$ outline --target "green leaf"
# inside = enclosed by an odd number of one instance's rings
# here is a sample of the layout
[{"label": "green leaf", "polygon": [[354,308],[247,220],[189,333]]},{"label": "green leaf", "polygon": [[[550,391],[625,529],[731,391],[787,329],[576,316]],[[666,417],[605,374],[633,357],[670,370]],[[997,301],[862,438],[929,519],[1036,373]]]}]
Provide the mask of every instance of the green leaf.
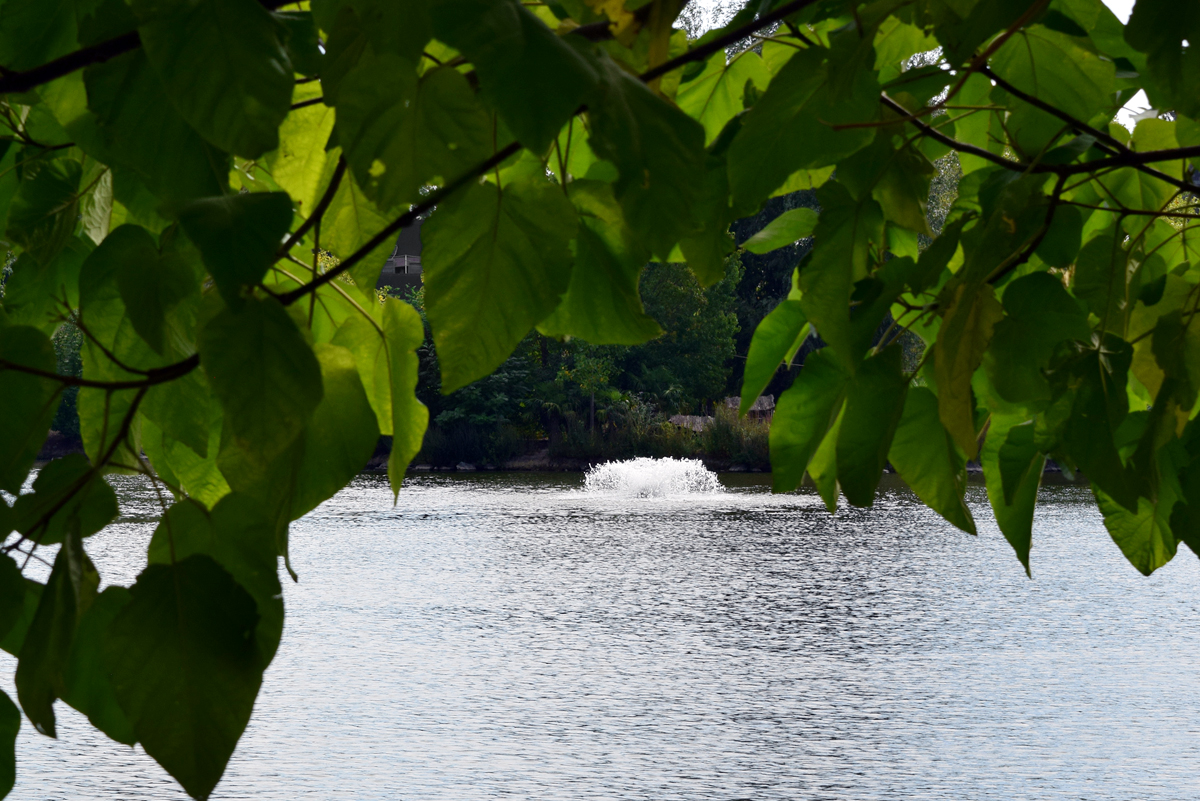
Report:
[{"label": "green leaf", "polygon": [[847,370],[854,370],[862,354],[850,320],[850,302],[854,284],[866,277],[872,251],[885,243],[885,224],[878,204],[869,197],[860,202],[854,201],[844,186],[831,181],[819,189],[817,194],[822,210],[815,232],[815,246],[809,257],[799,267],[799,287],[802,292],[801,302],[808,319],[843,362]]},{"label": "green leaf", "polygon": [[349,0],[348,5],[353,7],[359,18],[371,46],[376,53],[393,53],[412,60],[419,57],[432,35],[428,0],[408,0],[404,3],[395,3],[388,0]]},{"label": "green leaf", "polygon": [[418,380],[418,357],[416,351],[424,341],[425,333],[420,316],[411,305],[390,299],[383,307],[383,325],[387,340],[387,354],[390,378],[390,387],[392,448],[388,463],[388,477],[396,499],[407,466],[420,450],[428,423],[429,411],[416,395]]},{"label": "green leaf", "polygon": [[449,67],[430,70],[418,79],[414,62],[390,54],[363,60],[345,78],[339,89],[337,137],[361,187],[384,209],[418,201],[420,188],[440,176],[444,182],[459,177],[491,154],[492,123],[463,75]]},{"label": "green leaf", "polygon": [[286,27],[288,34],[285,41],[288,58],[295,71],[301,75],[314,76],[320,73],[322,65],[321,45],[318,31],[311,12],[307,11],[277,11],[272,16]]},{"label": "green leaf", "polygon": [[[106,153],[96,155],[135,172],[149,190],[168,203],[177,204],[193,198],[220,195],[228,186],[229,159],[226,154],[203,139],[176,111],[161,80],[147,61],[145,51],[141,49],[88,68],[84,74],[89,108],[95,115]],[[119,182],[114,182],[114,191],[119,195]]]},{"label": "green leaf", "polygon": [[[22,617],[25,605],[26,581],[12,557],[5,554],[0,559],[0,638],[5,638]],[[0,524],[0,530],[5,527]],[[5,537],[10,532],[5,532]]]},{"label": "green leaf", "polygon": [[0,62],[7,71],[23,71],[43,64],[67,53],[74,49],[77,34],[75,10],[75,0],[7,0],[0,8]]},{"label": "green leaf", "polygon": [[231,489],[216,464],[221,442],[222,418],[219,407],[214,403],[216,418],[209,420],[210,433],[205,456],[201,457],[192,448],[166,435],[149,419],[142,419],[142,445],[155,470],[165,480],[181,488],[192,498],[210,508]]},{"label": "green leaf", "polygon": [[180,210],[180,219],[188,235],[200,250],[206,267],[214,279],[227,303],[234,302],[243,286],[253,286],[260,283],[272,263],[293,218],[291,199],[286,193],[248,193],[197,200]]},{"label": "green leaf", "polygon": [[682,84],[674,99],[679,108],[703,125],[707,144],[714,141],[731,118],[743,111],[745,93],[748,84],[763,92],[771,81],[771,75],[761,57],[751,50],[743,51],[727,64],[725,50],[720,50],[707,60],[704,71],[696,78]]},{"label": "green leaf", "polygon": [[17,656],[23,646],[26,635],[37,611],[44,589],[44,585],[31,579],[24,579],[24,602],[19,616],[8,632],[0,642],[0,647],[13,656]]},{"label": "green leaf", "polygon": [[781,395],[773,418],[769,436],[773,492],[787,492],[795,489],[801,481],[819,447],[841,412],[849,377],[829,350],[823,349],[808,356],[794,385]]},{"label": "green leaf", "polygon": [[[1156,211],[1162,209],[1176,195],[1176,188],[1167,182],[1132,168],[1123,168],[1101,177],[1098,181],[1118,203],[1130,209]],[[1157,119],[1148,119],[1138,122],[1130,143],[1133,149],[1141,152],[1176,148],[1178,144],[1175,134],[1175,123]],[[1182,178],[1182,161],[1174,160],[1155,164],[1155,169],[1177,179]]]},{"label": "green leaf", "polygon": [[277,130],[291,106],[293,69],[286,51],[287,28],[260,4],[230,0],[134,0],[131,4],[139,23],[138,30],[143,48],[181,116],[207,139],[221,149],[248,158],[256,158],[278,146]]},{"label": "green leaf", "polygon": [[[277,185],[289,194],[302,214],[308,215],[317,204],[327,164],[335,163],[338,155],[325,150],[335,122],[335,110],[321,102],[292,111],[279,128],[280,143],[278,149],[264,156],[263,160]],[[321,97],[322,90],[319,81],[296,86],[295,102],[300,102]]]},{"label": "green leaf", "polygon": [[442,0],[432,6],[433,31],[436,37],[462,53],[476,68],[481,93],[485,100],[498,111],[507,126],[522,144],[536,153],[544,152],[566,122],[584,102],[597,79],[595,69],[585,56],[568,41],[571,37],[559,37],[516,0]]},{"label": "green leaf", "polygon": [[904,144],[899,149],[893,148],[890,137],[880,136],[871,145],[844,159],[838,166],[838,181],[847,188],[857,201],[869,196],[878,201],[886,219],[912,231],[928,236],[933,236],[926,221],[930,181],[937,171],[926,157],[910,145]]},{"label": "green leaf", "polygon": [[[870,143],[875,135],[875,128],[855,128],[836,131],[829,126],[841,123],[873,121],[879,114],[879,88],[870,70],[857,69],[855,65],[830,63],[831,52],[819,47],[810,47],[794,55],[773,79],[767,91],[746,115],[729,152],[729,176],[737,207],[755,207],[796,170],[820,168],[833,164]],[[839,73],[854,83],[844,87],[839,84]]]},{"label": "green leaf", "polygon": [[[59,395],[58,383],[28,373],[0,367],[0,420],[5,421],[0,427],[0,489],[13,494],[19,493],[44,441],[57,410]],[[0,326],[0,360],[44,372],[55,373],[57,360],[50,339],[42,332],[28,326]]]},{"label": "green leaf", "polygon": [[644,310],[638,287],[640,275],[648,256],[647,250],[638,243],[626,222],[609,184],[586,179],[573,181],[568,187],[568,194],[578,212],[581,223],[576,241],[575,262],[567,292],[558,308],[537,327],[546,336],[579,338],[594,344],[637,345],[662,334],[662,329]]},{"label": "green leaf", "polygon": [[833,424],[820,442],[809,463],[808,473],[825,505],[830,514],[835,514],[840,491],[837,474],[837,445],[846,410],[844,398],[836,404],[834,410],[836,414]]},{"label": "green leaf", "polygon": [[21,182],[9,208],[7,236],[44,265],[49,264],[66,244],[75,229],[78,211],[78,193],[82,170],[81,163],[72,159],[60,159],[45,164],[32,179]]},{"label": "green leaf", "polygon": [[201,458],[207,456],[211,433],[210,420],[215,403],[202,370],[193,370],[183,376],[153,387],[146,394],[139,409],[142,415],[153,422],[166,436],[185,445]]},{"label": "green leaf", "polygon": [[379,429],[359,376],[353,354],[344,348],[328,344],[316,344],[315,354],[319,362],[324,393],[305,430],[303,458],[298,468],[291,518],[297,519],[335,494],[362,470],[373,453],[379,437]]},{"label": "green leaf", "polygon": [[0,798],[5,798],[15,785],[16,771],[15,746],[21,723],[20,711],[7,694],[0,691],[0,752]]},{"label": "green leaf", "polygon": [[1056,380],[1069,382],[1075,393],[1070,416],[1063,429],[1062,437],[1069,456],[1093,484],[1104,492],[1106,496],[1132,511],[1137,508],[1137,488],[1126,469],[1115,444],[1116,432],[1128,413],[1127,376],[1133,352],[1127,343],[1110,336],[1103,341],[1103,350],[1086,350],[1063,371],[1064,375]]},{"label": "green leaf", "polygon": [[1141,497],[1137,498],[1136,513],[1130,510],[1110,497],[1101,489],[1093,483],[1093,491],[1111,537],[1132,565],[1144,575],[1148,576],[1173,558],[1179,544],[1170,527],[1170,515],[1178,498],[1174,493],[1163,488],[1156,502]]},{"label": "green leaf", "polygon": [[963,498],[967,482],[964,459],[940,421],[936,396],[928,388],[918,387],[909,391],[905,400],[903,412],[888,454],[888,460],[921,500],[958,528],[972,535],[976,534],[975,522]]},{"label": "green leaf", "polygon": [[990,422],[980,456],[989,499],[999,527],[1029,576],[1033,515],[1046,458],[1038,452],[1033,438],[1034,426],[1019,416],[993,413]]},{"label": "green leaf", "polygon": [[92,250],[91,241],[72,235],[66,242],[64,247],[49,264],[41,264],[28,253],[22,253],[11,266],[12,272],[5,283],[4,305],[10,324],[35,326],[46,334],[51,334],[61,325],[66,309],[79,306],[78,277],[83,263]]},{"label": "green leaf", "polygon": [[969,458],[974,458],[978,450],[977,433],[975,426],[975,404],[971,390],[972,377],[980,365],[993,335],[994,326],[1002,319],[1003,311],[989,284],[964,283],[954,287],[934,349],[934,362],[941,421],[956,443]]},{"label": "green leaf", "polygon": [[1087,122],[1100,113],[1110,116],[1115,110],[1115,66],[1111,60],[1103,58],[1083,45],[1079,39],[1040,25],[1034,25],[1023,29],[1007,41],[990,60],[990,66],[1001,77],[1018,88],[1079,120]]},{"label": "green leaf", "polygon": [[1124,32],[1126,42],[1138,50],[1148,54],[1147,69],[1153,82],[1148,88],[1152,101],[1163,107],[1171,107],[1190,117],[1200,117],[1200,88],[1195,79],[1199,55],[1195,43],[1200,37],[1200,12],[1190,5],[1161,0],[1139,0],[1134,7]]},{"label": "green leaf", "polygon": [[751,253],[762,254],[793,244],[797,241],[812,235],[818,222],[818,213],[813,209],[801,207],[783,212],[765,227],[743,243],[742,247]]},{"label": "green leaf", "polygon": [[837,477],[842,491],[850,503],[863,507],[871,506],[897,427],[905,408],[904,400],[909,381],[902,371],[902,348],[894,344],[864,361],[852,379],[848,389],[845,411],[837,442]]},{"label": "green leaf", "polygon": [[799,301],[786,298],[758,324],[753,335],[749,348],[744,372],[739,414],[745,415],[772,380],[781,364],[790,361],[809,334],[809,324]]},{"label": "green leaf", "polygon": [[1048,266],[1062,268],[1069,267],[1074,261],[1080,249],[1084,222],[1083,215],[1079,207],[1069,206],[1058,206],[1055,211],[1052,221],[1043,239],[1034,252]]},{"label": "green leaf", "polygon": [[672,248],[684,236],[699,232],[698,203],[703,193],[706,170],[703,128],[695,121],[661,98],[607,57],[601,59],[602,78],[595,97],[589,100],[590,144],[597,155],[614,163],[620,172],[614,191],[625,212],[625,218],[635,235],[660,259],[667,259]]},{"label": "green leaf", "polygon": [[15,680],[19,702],[38,732],[56,738],[56,723],[53,703],[65,693],[63,674],[74,634],[81,599],[77,596],[69,574],[67,548],[62,548],[56,558],[53,568],[20,651]]},{"label": "green leaf", "polygon": [[167,565],[180,562],[195,554],[210,556],[245,590],[254,598],[259,613],[255,637],[263,671],[268,666],[277,649],[283,630],[284,610],[278,573],[275,534],[272,526],[251,498],[234,493],[225,496],[209,511],[199,504],[187,499],[179,501],[169,508],[155,530],[148,549],[148,563]]},{"label": "green leaf", "polygon": [[158,245],[148,231],[140,226],[126,225],[117,230],[109,257],[117,261],[115,278],[123,302],[133,328],[150,347],[160,354],[164,353],[167,319],[170,312],[189,296],[199,296],[199,287],[194,273],[186,263],[170,254],[160,255]]},{"label": "green leaf", "polygon": [[131,723],[117,701],[110,676],[103,658],[103,649],[111,623],[130,600],[128,589],[111,585],[98,595],[79,620],[65,667],[63,700],[77,710],[85,714],[93,725],[115,741],[132,746],[136,739]]},{"label": "green leaf", "polygon": [[247,298],[240,312],[224,307],[200,331],[199,350],[203,366],[213,392],[224,408],[226,424],[236,439],[254,452],[262,463],[283,451],[300,433],[323,396],[320,364],[288,313],[276,301]]},{"label": "green leaf", "polygon": [[196,554],[172,565],[154,564],[144,569],[131,589],[132,599],[111,623],[104,651],[117,697],[145,751],[163,766],[193,798],[206,799],[219,781],[249,718],[262,679],[261,658],[253,635],[258,618],[253,597],[208,555]]},{"label": "green leaf", "polygon": [[1072,288],[1076,297],[1084,301],[1089,311],[1099,318],[1099,330],[1123,334],[1127,326],[1128,315],[1133,309],[1134,303],[1127,298],[1128,286],[1127,254],[1120,243],[1113,235],[1105,233],[1092,239],[1084,245],[1076,260]]},{"label": "green leaf", "polygon": [[447,394],[491,372],[504,361],[529,330],[554,310],[569,285],[571,256],[567,244],[576,234],[577,214],[558,186],[538,181],[511,182],[501,190],[493,185],[476,184],[449,198],[423,228],[425,303],[442,369],[442,391]]},{"label": "green leaf", "polygon": [[1070,296],[1059,279],[1047,273],[1034,273],[1013,281],[1005,289],[1003,299],[1005,317],[994,325],[992,340],[984,360],[993,385],[1002,398],[1011,402],[1023,402],[1050,399],[1050,387],[1043,375],[1057,344],[1068,339],[1090,341],[1092,332],[1086,314],[1075,299]]},{"label": "green leaf", "polygon": [[93,471],[86,457],[81,454],[73,454],[53,460],[40,470],[33,484],[33,492],[21,495],[13,506],[16,530],[43,545],[61,543],[75,531],[83,539],[100,531],[117,516],[118,506],[115,494],[107,482]]},{"label": "green leaf", "polygon": [[[392,222],[368,199],[351,175],[345,175],[322,221],[321,247],[341,259],[345,259],[355,253]],[[374,302],[374,290],[385,261],[394,246],[394,241],[385,240],[356,264],[349,272],[356,286],[364,297]],[[327,171],[332,173],[333,163],[327,165]]]}]

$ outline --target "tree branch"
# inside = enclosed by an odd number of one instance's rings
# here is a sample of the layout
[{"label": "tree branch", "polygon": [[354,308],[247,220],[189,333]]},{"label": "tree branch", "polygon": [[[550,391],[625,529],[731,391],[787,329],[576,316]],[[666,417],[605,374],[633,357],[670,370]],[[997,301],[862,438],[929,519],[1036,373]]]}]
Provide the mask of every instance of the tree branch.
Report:
[{"label": "tree branch", "polygon": [[6,360],[0,358],[0,371],[11,370],[55,381],[64,386],[72,386],[108,390],[143,389],[176,379],[190,372],[199,366],[200,358],[198,354],[194,354],[188,358],[174,364],[146,371],[146,379],[126,381],[98,381],[53,373]]}]

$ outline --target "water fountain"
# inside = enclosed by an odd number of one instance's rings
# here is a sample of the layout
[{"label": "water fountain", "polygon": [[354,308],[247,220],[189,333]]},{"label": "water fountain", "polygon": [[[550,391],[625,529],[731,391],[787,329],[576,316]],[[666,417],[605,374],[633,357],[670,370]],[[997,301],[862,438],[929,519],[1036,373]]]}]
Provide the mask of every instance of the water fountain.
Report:
[{"label": "water fountain", "polygon": [[636,497],[658,497],[697,494],[709,494],[722,491],[717,475],[705,467],[701,461],[696,459],[654,458],[640,457],[634,459],[615,462],[608,462],[592,467],[585,476],[584,491],[612,493]]}]

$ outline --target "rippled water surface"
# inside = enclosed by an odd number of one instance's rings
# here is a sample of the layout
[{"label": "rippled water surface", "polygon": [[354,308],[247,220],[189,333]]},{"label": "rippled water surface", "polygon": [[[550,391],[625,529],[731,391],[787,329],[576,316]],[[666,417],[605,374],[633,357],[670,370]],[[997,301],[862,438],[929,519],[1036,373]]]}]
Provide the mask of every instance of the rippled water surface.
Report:
[{"label": "rippled water surface", "polygon": [[[1200,796],[1200,614],[1200,569],[1189,551],[1147,580],[1128,567],[1108,538],[1087,492],[1071,485],[1044,488],[1035,531],[1032,582],[983,510],[983,491],[970,490],[982,531],[977,539],[955,531],[899,489],[885,490],[873,510],[827,515],[813,495],[771,496],[757,479],[745,477],[720,494],[674,498],[582,493],[579,476],[476,475],[411,478],[395,508],[384,478],[366,475],[294,527],[290,547],[300,582],[286,585],[287,627],[252,721],[214,798],[241,799],[1176,799]],[[93,735],[85,720],[60,704],[60,741],[39,737],[26,722],[18,746],[18,799],[176,799],[183,795],[148,756]],[[157,506],[149,487],[124,479],[122,523],[91,541],[90,549],[106,581],[128,583],[142,560]]]}]

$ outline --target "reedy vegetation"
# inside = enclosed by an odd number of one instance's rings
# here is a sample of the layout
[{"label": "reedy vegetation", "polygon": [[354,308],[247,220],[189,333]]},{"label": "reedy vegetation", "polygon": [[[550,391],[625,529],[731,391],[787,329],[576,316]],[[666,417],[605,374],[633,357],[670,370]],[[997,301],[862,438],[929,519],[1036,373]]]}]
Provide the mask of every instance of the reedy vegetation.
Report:
[{"label": "reedy vegetation", "polygon": [[[323,0],[298,4],[244,0],[7,0],[0,4],[1,221],[17,258],[0,314],[0,490],[20,492],[65,388],[75,386],[86,455],[53,461],[15,503],[0,505],[6,556],[0,560],[0,645],[18,656],[18,702],[40,731],[55,734],[54,701],[63,699],[114,740],[139,743],[197,799],[211,794],[243,730],[284,624],[276,560],[287,558],[288,524],[340,489],[368,459],[380,432],[395,438],[389,474],[395,492],[426,428],[427,412],[414,395],[422,327],[415,309],[395,299],[378,305],[372,287],[395,232],[437,206],[425,230],[425,304],[447,393],[494,371],[531,329],[597,344],[638,344],[660,333],[638,298],[638,275],[649,258],[686,262],[703,285],[722,278],[734,220],[754,214],[770,197],[816,186],[821,214],[799,209],[755,245],[763,251],[812,234],[816,245],[797,266],[791,293],[754,332],[742,396],[748,405],[814,327],[825,342],[781,399],[770,437],[775,489],[788,492],[808,473],[827,502],[868,506],[888,460],[926,503],[966,532],[976,528],[963,499],[965,459],[980,457],[998,524],[1028,568],[1033,509],[1046,456],[1087,476],[1116,545],[1145,574],[1173,558],[1179,542],[1200,547],[1200,429],[1194,421],[1200,377],[1192,172],[1200,147],[1199,10],[1191,3],[1139,0],[1126,28],[1097,0],[913,0],[752,0],[725,28],[692,41],[674,26],[682,0],[571,0],[525,5],[514,0]],[[115,519],[118,503],[103,475],[124,470],[151,475],[165,507],[136,584],[102,591],[85,540]],[[932,161],[956,150],[964,177],[939,235],[922,251]],[[70,319],[85,337],[82,378],[58,375],[50,335]],[[0,698],[0,785],[11,786],[18,708]],[[1140,88],[1164,114],[1127,131],[1111,120]],[[921,365],[906,371],[895,335],[912,330],[929,345]],[[45,585],[21,574],[50,545],[60,545]],[[940,61],[905,70],[913,55],[940,49]],[[881,340],[875,335],[889,312],[896,322]],[[341,260],[322,272],[320,249]]]}]

